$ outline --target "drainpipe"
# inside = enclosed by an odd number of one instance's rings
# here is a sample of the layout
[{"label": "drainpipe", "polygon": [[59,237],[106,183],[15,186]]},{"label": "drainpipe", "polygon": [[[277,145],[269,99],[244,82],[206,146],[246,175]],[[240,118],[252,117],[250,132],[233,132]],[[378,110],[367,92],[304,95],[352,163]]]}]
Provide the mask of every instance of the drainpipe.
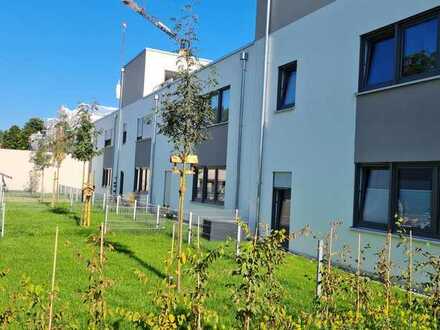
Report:
[{"label": "drainpipe", "polygon": [[155,101],[155,110],[153,128],[154,129],[152,142],[150,158],[150,179],[149,196],[150,203],[154,203],[153,192],[154,176],[155,154],[156,150],[157,130],[157,118],[159,110],[159,95],[157,94],[156,93],[154,97]]},{"label": "drainpipe", "polygon": [[267,93],[268,89],[268,72],[269,66],[270,44],[269,39],[270,33],[271,9],[272,0],[267,0],[266,24],[265,41],[264,67],[263,90],[261,120],[260,132],[259,149],[258,172],[258,185],[257,189],[256,212],[256,224],[255,231],[258,235],[260,222],[261,212],[261,199],[262,187],[263,165],[264,139],[265,135],[266,119],[266,114],[268,106],[268,97]]},{"label": "drainpipe", "polygon": [[248,51],[242,51],[240,59],[242,68],[241,83],[240,105],[239,114],[239,121],[238,142],[238,146],[236,167],[237,171],[236,187],[235,196],[235,209],[239,209],[239,198],[240,188],[241,166],[242,140],[243,122],[243,117],[245,97],[246,77],[247,66],[248,56]]}]

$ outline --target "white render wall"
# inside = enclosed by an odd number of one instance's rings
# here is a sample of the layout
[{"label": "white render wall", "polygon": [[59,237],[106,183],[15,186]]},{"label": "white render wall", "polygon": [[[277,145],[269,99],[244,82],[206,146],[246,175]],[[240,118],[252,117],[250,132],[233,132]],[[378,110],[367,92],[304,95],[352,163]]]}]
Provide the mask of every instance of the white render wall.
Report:
[{"label": "white render wall", "polygon": [[[358,89],[360,36],[366,33],[440,5],[440,1],[428,0],[413,1],[409,0],[367,1],[339,0],[272,34],[270,38],[271,48],[269,86],[270,91],[267,126],[264,150],[262,210],[262,218],[270,224],[272,200],[272,180],[274,171],[292,171],[292,189],[291,230],[297,230],[309,224],[314,233],[321,237],[328,232],[330,220],[343,220],[343,225],[339,230],[340,244],[344,243],[356,247],[357,235],[351,228],[353,221],[354,180],[354,157],[356,94]],[[294,111],[275,114],[276,106],[277,76],[278,67],[294,60],[298,60],[296,104]],[[308,238],[291,243],[290,249],[311,256],[316,255],[316,239]],[[375,248],[383,246],[385,234],[363,234],[364,241],[370,241]]]},{"label": "white render wall", "polygon": [[[307,237],[291,243],[290,250],[313,257],[316,252],[316,238],[321,238],[328,232],[330,220],[340,220],[344,223],[339,229],[339,245],[348,244],[354,247],[357,241],[357,232],[351,229],[353,217],[354,181],[354,157],[356,94],[358,87],[360,36],[366,33],[440,5],[440,0],[367,0],[339,0],[275,32],[270,36],[269,87],[263,162],[263,180],[261,202],[261,222],[271,224],[273,172],[287,171],[292,173],[291,232],[309,225],[317,237]],[[258,148],[262,103],[264,56],[264,38],[245,49],[250,56],[247,65],[243,131],[239,210],[244,219],[248,220],[252,229],[255,225],[258,169]],[[224,208],[204,206],[190,202],[192,191],[192,178],[188,179],[186,209],[206,208],[219,211],[234,209],[235,198],[238,122],[240,99],[241,67],[239,51],[213,64],[198,74],[205,77],[212,67],[217,72],[218,88],[231,85],[231,101],[228,131],[227,178]],[[121,148],[121,168],[125,173],[125,192],[132,192],[137,119],[154,110],[154,94],[150,94],[143,99],[125,108],[123,118],[129,124],[127,144]],[[295,60],[298,64],[296,106],[294,110],[275,114],[277,93],[278,67]],[[158,204],[163,204],[165,171],[170,169],[169,158],[172,150],[164,136],[158,136],[154,164],[153,194],[152,201]],[[383,245],[386,236],[382,233],[363,233],[363,242],[373,245],[372,254]],[[172,206],[177,207],[177,178],[173,174]],[[372,270],[375,257],[369,256],[366,268]],[[431,249],[438,249],[438,244],[431,242]],[[402,259],[400,252],[396,252],[396,258]]]}]

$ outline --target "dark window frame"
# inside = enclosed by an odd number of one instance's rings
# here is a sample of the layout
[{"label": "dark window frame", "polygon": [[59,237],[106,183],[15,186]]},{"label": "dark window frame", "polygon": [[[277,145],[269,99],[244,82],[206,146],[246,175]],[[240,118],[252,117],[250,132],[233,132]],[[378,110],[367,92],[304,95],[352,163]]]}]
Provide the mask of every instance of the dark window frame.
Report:
[{"label": "dark window frame", "polygon": [[[227,179],[227,170],[225,166],[202,166],[195,168],[193,178],[192,201],[207,204],[224,205],[224,201],[218,201],[218,185],[219,183],[218,178],[219,170],[224,170],[226,173],[226,181]],[[208,200],[207,196],[208,170],[215,170],[214,193],[214,200]],[[203,170],[203,179],[202,194],[202,198],[198,198],[197,194],[198,174],[200,170]]]},{"label": "dark window frame", "polygon": [[123,125],[122,143],[122,144],[126,144],[127,140],[127,125],[125,122]]},{"label": "dark window frame", "polygon": [[[432,9],[373,31],[361,36],[360,62],[359,73],[359,92],[363,92],[391,86],[427,78],[435,76],[440,74],[440,6]],[[424,22],[434,18],[438,19],[437,44],[437,57],[436,68],[428,72],[407,76],[403,76],[403,58],[404,36],[404,31],[407,28]],[[370,66],[371,54],[368,54],[371,43],[390,32],[394,33],[395,43],[395,60],[394,77],[391,81],[369,86],[368,83],[368,69]]]},{"label": "dark window frame", "polygon": [[[277,111],[280,111],[288,109],[295,107],[296,103],[296,94],[295,97],[295,101],[292,103],[284,105],[282,104],[284,103],[282,99],[283,97],[283,86],[284,76],[288,70],[292,73],[294,72],[297,74],[298,61],[296,60],[291,62],[290,62],[279,67],[278,70],[278,77],[277,98]],[[297,90],[295,86],[295,95]]]},{"label": "dark window frame", "polygon": [[[424,169],[432,169],[432,202],[431,229],[430,231],[418,228],[412,228],[413,234],[417,236],[432,239],[440,239],[440,162],[395,162],[391,163],[378,163],[356,164],[354,204],[354,213],[353,226],[356,228],[364,228],[378,230],[385,232],[389,230],[396,234],[398,229],[396,223],[396,216],[399,211],[398,207],[399,189],[399,170],[411,168]],[[373,223],[362,221],[363,204],[361,199],[365,188],[362,184],[362,171],[365,169],[390,169],[389,195],[388,218],[388,223],[384,225]]]},{"label": "dark window frame", "polygon": [[[230,114],[230,109],[231,109],[230,105],[231,101],[231,86],[229,85],[224,87],[210,93],[209,97],[211,101],[211,98],[217,96],[218,99],[218,103],[213,124],[213,125],[222,124],[228,123]],[[223,94],[225,91],[229,91],[230,95],[229,96],[228,119],[226,120],[222,120],[222,115],[224,107],[223,100]]]}]

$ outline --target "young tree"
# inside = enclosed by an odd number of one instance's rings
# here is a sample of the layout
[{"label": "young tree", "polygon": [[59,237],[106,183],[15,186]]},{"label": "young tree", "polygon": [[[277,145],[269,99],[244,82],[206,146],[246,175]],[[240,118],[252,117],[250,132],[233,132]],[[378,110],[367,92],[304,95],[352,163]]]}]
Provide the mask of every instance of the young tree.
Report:
[{"label": "young tree", "polygon": [[31,160],[34,165],[34,169],[41,172],[41,197],[40,199],[42,203],[44,201],[45,169],[51,166],[52,156],[49,151],[49,146],[48,139],[44,136],[40,136],[35,144],[35,149],[32,153]]},{"label": "young tree", "polygon": [[210,74],[206,80],[201,79],[194,71],[200,68],[201,64],[196,56],[193,44],[197,40],[195,28],[198,19],[192,14],[192,8],[189,4],[185,9],[185,16],[176,23],[176,28],[181,40],[185,40],[186,47],[180,51],[177,63],[178,69],[176,83],[168,87],[161,105],[159,132],[167,137],[169,142],[174,148],[175,155],[179,161],[179,168],[176,163],[174,170],[179,176],[179,208],[177,242],[177,267],[176,271],[177,283],[177,288],[180,292],[181,282],[181,269],[183,257],[182,249],[183,231],[184,201],[186,186],[186,175],[191,173],[190,157],[195,151],[196,147],[209,138],[207,127],[214,121],[214,113],[211,106],[210,97],[207,93],[215,83]]},{"label": "young tree", "polygon": [[64,110],[60,109],[58,117],[56,124],[55,124],[51,133],[50,145],[50,149],[52,154],[52,159],[55,166],[56,170],[54,177],[53,188],[52,201],[51,206],[54,208],[59,199],[59,184],[60,168],[64,160],[71,149],[72,143],[72,132],[71,127],[68,116]]},{"label": "young tree", "polygon": [[[90,163],[94,157],[100,154],[100,152],[97,148],[94,142],[99,133],[96,129],[94,124],[91,119],[91,113],[96,109],[96,105],[79,104],[78,110],[73,131],[73,139],[72,154],[73,158],[83,162],[83,175],[82,184],[83,188],[91,185],[91,168]],[[91,219],[90,218],[90,212],[91,208],[87,204],[91,202],[91,200],[85,196],[82,220],[82,226],[90,226]],[[85,170],[87,162],[89,164],[87,176],[87,181],[85,178]]]}]

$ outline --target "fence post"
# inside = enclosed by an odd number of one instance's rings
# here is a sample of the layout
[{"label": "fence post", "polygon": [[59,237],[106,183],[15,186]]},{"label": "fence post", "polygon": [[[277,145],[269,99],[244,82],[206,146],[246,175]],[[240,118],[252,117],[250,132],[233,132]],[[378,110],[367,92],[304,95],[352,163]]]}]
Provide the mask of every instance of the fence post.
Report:
[{"label": "fence post", "polygon": [[157,230],[159,228],[160,214],[160,209],[161,209],[160,205],[157,205],[156,220],[156,226]]},{"label": "fence post", "polygon": [[108,229],[108,214],[109,210],[108,205],[106,205],[105,210],[104,228],[104,234],[106,234]]},{"label": "fence post", "polygon": [[[2,205],[2,211],[1,218],[2,216],[1,233],[1,237],[3,238],[5,235],[5,223],[6,205],[3,200]],[[3,199],[3,196],[2,197]]]},{"label": "fence post", "polygon": [[318,240],[317,262],[317,274],[316,283],[317,281],[316,290],[316,295],[318,299],[321,297],[322,289],[321,285],[322,279],[322,273],[323,253],[323,247],[324,243],[322,240]]},{"label": "fence post", "polygon": [[76,202],[80,201],[79,200],[79,189],[76,189]]},{"label": "fence post", "polygon": [[102,209],[105,210],[106,206],[106,192],[105,194],[104,192],[103,197]]},{"label": "fence post", "polygon": [[133,218],[134,221],[136,221],[136,217],[137,205],[137,200],[135,200],[134,203]]},{"label": "fence post", "polygon": [[241,233],[241,225],[239,221],[239,211],[240,210],[236,209],[235,214],[235,221],[237,225],[237,233],[236,250],[236,255],[237,257],[240,255],[240,251]]},{"label": "fence post", "polygon": [[71,193],[70,200],[70,210],[73,211],[73,196]]},{"label": "fence post", "polygon": [[93,191],[92,198],[92,206],[94,206],[95,202],[95,194]]},{"label": "fence post", "polygon": [[117,197],[116,208],[116,214],[119,215],[120,198],[119,194]]},{"label": "fence post", "polygon": [[197,244],[199,250],[200,248],[200,216],[198,216],[197,219]]},{"label": "fence post", "polygon": [[190,212],[189,217],[189,222],[188,239],[188,245],[191,245],[192,231],[192,224],[193,214],[194,213]]}]

